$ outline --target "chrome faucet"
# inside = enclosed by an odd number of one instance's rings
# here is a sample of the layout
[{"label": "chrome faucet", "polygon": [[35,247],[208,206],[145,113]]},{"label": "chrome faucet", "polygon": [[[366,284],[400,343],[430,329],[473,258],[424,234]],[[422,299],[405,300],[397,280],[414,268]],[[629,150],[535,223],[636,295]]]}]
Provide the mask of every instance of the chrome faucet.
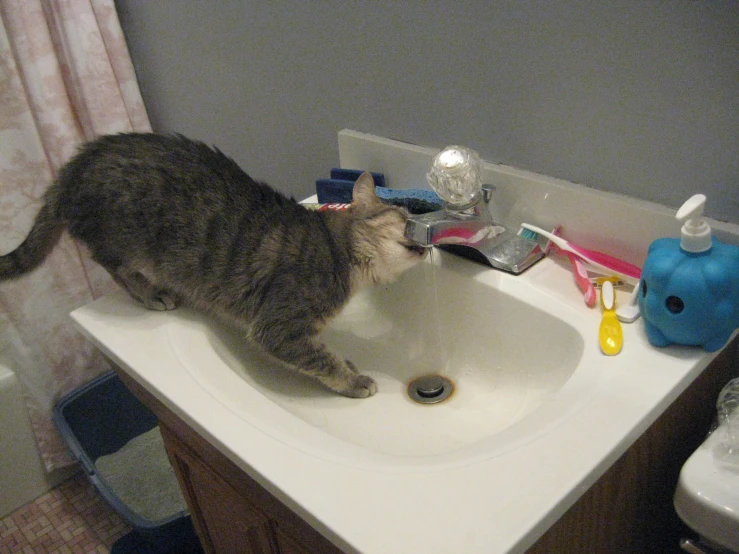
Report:
[{"label": "chrome faucet", "polygon": [[449,146],[436,156],[427,175],[428,182],[445,203],[442,210],[425,214],[411,216],[406,223],[405,236],[423,246],[434,246],[514,274],[519,274],[544,257],[546,239],[521,236],[495,222],[488,208],[495,187],[481,184],[482,162],[475,151],[459,146]]}]

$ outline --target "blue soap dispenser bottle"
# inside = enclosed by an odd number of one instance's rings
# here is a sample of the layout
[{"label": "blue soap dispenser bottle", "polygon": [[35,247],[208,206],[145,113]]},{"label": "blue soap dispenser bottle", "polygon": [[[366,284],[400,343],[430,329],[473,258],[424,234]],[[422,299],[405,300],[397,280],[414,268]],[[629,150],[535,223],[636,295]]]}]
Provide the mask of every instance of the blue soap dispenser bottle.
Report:
[{"label": "blue soap dispenser bottle", "polygon": [[659,238],[651,244],[643,267],[638,300],[648,339],[654,346],[663,347],[673,344],[702,346],[706,351],[714,352],[724,346],[735,329],[739,328],[739,247],[722,243],[711,234],[711,228],[702,217],[706,199],[703,194],[696,194],[685,202],[675,216],[682,223],[681,238]]}]

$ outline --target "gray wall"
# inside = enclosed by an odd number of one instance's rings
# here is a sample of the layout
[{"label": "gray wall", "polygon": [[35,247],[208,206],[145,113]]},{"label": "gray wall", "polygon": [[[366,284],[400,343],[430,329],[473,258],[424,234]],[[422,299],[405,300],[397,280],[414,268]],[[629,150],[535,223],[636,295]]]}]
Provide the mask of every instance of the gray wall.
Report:
[{"label": "gray wall", "polygon": [[313,181],[337,164],[336,132],[344,127],[437,148],[455,142],[476,148],[485,159],[676,207],[696,191],[709,195],[707,214],[739,224],[739,2],[733,0],[499,1],[288,1],[116,0],[151,121],[156,131],[177,132],[215,144],[235,158],[247,172],[299,198],[314,193]]}]

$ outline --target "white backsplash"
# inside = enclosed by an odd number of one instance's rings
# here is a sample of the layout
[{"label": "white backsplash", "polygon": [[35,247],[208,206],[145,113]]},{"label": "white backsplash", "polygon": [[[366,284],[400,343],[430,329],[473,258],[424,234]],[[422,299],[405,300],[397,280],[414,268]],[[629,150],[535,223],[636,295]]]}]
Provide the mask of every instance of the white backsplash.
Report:
[{"label": "white backsplash", "polygon": [[[491,210],[496,218],[515,229],[524,221],[545,228],[562,225],[562,236],[577,245],[605,252],[637,265],[643,265],[649,244],[658,237],[679,237],[681,224],[675,219],[676,209],[622,195],[600,191],[581,185],[500,164],[485,162],[484,182],[495,186]],[[387,187],[398,189],[409,188],[429,189],[425,176],[433,157],[440,149],[420,146],[350,130],[343,130],[338,133],[340,167],[375,171],[385,173]],[[739,226],[707,219],[717,237],[724,242],[739,245]]]}]

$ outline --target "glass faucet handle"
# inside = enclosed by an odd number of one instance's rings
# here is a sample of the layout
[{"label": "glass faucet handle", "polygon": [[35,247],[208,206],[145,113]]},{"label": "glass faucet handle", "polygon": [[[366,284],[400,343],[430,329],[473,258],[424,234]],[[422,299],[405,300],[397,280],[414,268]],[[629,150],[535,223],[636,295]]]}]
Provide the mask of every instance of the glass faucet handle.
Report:
[{"label": "glass faucet handle", "polygon": [[482,162],[477,152],[471,149],[460,146],[448,146],[435,156],[427,176],[427,180],[434,191],[447,203],[457,206],[469,205],[479,194],[482,188]]}]

